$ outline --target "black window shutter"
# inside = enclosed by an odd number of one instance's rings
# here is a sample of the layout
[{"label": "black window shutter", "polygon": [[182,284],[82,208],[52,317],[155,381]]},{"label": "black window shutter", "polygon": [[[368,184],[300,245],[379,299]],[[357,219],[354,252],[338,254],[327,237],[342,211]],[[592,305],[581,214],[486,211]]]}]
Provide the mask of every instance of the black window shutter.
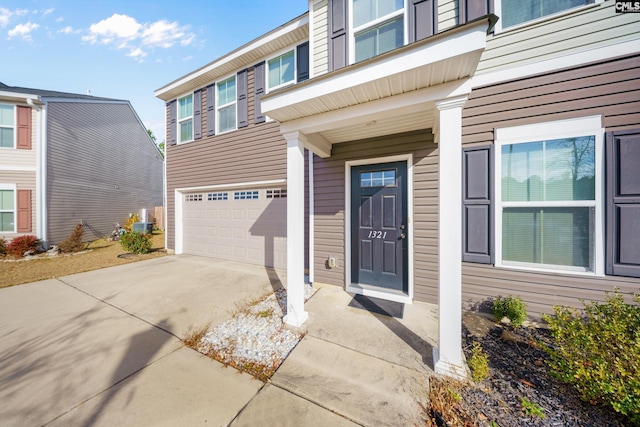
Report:
[{"label": "black window shutter", "polygon": [[329,51],[329,71],[340,69],[348,64],[347,23],[347,0],[329,0],[329,29],[328,33]]},{"label": "black window shutter", "polygon": [[493,0],[459,0],[458,20],[458,24],[461,25],[486,15],[493,13]]},{"label": "black window shutter", "polygon": [[201,113],[202,109],[202,96],[201,89],[199,89],[194,92],[193,98],[194,110],[193,124],[194,134],[194,139],[198,139],[202,138],[202,117]]},{"label": "black window shutter", "polygon": [[248,117],[247,78],[248,70],[243,70],[237,74],[237,112],[238,128],[245,127],[248,125]]},{"label": "black window shutter", "polygon": [[169,145],[177,145],[177,100],[173,100],[167,104],[169,111]]},{"label": "black window shutter", "polygon": [[436,0],[409,0],[409,43],[415,42],[435,34],[437,30],[437,19]]},{"label": "black window shutter", "polygon": [[633,277],[640,277],[640,166],[640,129],[630,131],[606,132],[606,265],[605,270],[606,274]]},{"label": "black window shutter", "polygon": [[254,123],[256,124],[265,122],[265,115],[261,111],[261,98],[265,92],[265,62],[262,62],[254,66]]},{"label": "black window shutter", "polygon": [[493,196],[492,174],[493,168],[493,145],[477,147],[463,148],[463,159],[462,194],[463,222],[462,226],[463,244],[462,260],[466,262],[493,264],[494,245],[493,228],[493,208],[492,204]]},{"label": "black window shutter", "polygon": [[297,46],[296,60],[297,72],[297,82],[301,82],[305,80],[309,79],[309,68],[310,64],[309,59],[309,42],[306,42]]},{"label": "black window shutter", "polygon": [[211,136],[215,135],[215,123],[216,119],[215,108],[215,84],[212,84],[206,87],[206,108],[207,112],[206,131],[206,136]]}]

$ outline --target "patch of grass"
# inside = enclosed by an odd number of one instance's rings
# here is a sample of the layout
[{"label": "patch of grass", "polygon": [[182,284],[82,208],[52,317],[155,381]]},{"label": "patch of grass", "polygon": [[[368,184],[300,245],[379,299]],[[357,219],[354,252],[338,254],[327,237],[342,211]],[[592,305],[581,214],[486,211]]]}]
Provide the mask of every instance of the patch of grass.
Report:
[{"label": "patch of grass", "polygon": [[525,415],[539,418],[544,419],[545,417],[544,409],[538,404],[529,400],[529,399],[525,397],[521,397],[520,401],[520,405],[522,410],[525,414]]},{"label": "patch of grass", "polygon": [[144,255],[134,255],[128,258],[121,258],[117,256],[124,253],[118,241],[109,241],[105,239],[101,239],[90,242],[87,246],[87,251],[75,254],[61,255],[54,257],[43,255],[33,259],[16,261],[8,260],[0,260],[0,288],[43,280],[56,278],[68,275],[139,261],[165,256],[164,245],[164,232],[157,232],[152,235],[152,252]]},{"label": "patch of grass", "polygon": [[259,312],[258,313],[258,317],[263,318],[267,318],[273,316],[274,312],[273,309],[269,309],[267,310],[263,310]]},{"label": "patch of grass", "polygon": [[204,336],[207,332],[211,324],[207,324],[198,328],[189,328],[182,340],[185,345],[193,349],[198,351],[199,344]]},{"label": "patch of grass", "polygon": [[478,342],[474,342],[471,356],[468,361],[468,365],[472,375],[472,379],[476,382],[483,381],[489,377],[489,358],[487,353],[483,351],[481,344]]},{"label": "patch of grass", "polygon": [[454,425],[444,423],[450,423],[450,420],[457,420],[461,423],[455,425],[474,425],[473,421],[460,405],[462,399],[459,391],[465,386],[463,382],[451,378],[438,376],[432,376],[429,382],[429,407],[428,409],[429,417],[426,421],[426,425],[430,427],[445,425]]}]

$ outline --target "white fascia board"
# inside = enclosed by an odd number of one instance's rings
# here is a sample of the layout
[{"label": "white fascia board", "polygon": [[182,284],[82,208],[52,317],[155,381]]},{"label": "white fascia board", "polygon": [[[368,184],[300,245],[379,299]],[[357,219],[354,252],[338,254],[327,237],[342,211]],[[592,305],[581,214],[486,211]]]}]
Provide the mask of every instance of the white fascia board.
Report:
[{"label": "white fascia board", "polygon": [[472,87],[475,88],[511,80],[554,71],[561,69],[628,55],[640,52],[640,40],[636,39],[631,41],[601,47],[559,57],[537,62],[524,64],[520,66],[474,75],[472,79]]},{"label": "white fascia board", "polygon": [[426,104],[448,98],[462,96],[469,94],[471,90],[470,79],[463,80],[459,80],[398,95],[321,114],[289,121],[281,124],[281,133],[298,131],[308,134],[327,131],[335,128],[361,124],[363,120],[375,120],[378,116],[386,118],[392,110],[421,108]]},{"label": "white fascia board", "polygon": [[279,38],[297,29],[309,24],[309,18],[307,12],[299,18],[245,45],[233,51],[213,62],[165,86],[158,89],[154,92],[155,97],[168,101],[162,97],[162,95],[187,83],[191,80],[214,70],[223,65],[233,61],[250,52],[270,43]]},{"label": "white fascia board", "polygon": [[295,87],[285,92],[268,95],[262,101],[262,112],[266,114],[285,107],[314,99],[319,97],[383,79],[390,76],[473,52],[485,50],[486,44],[486,22],[480,21],[475,25],[471,25],[463,30],[445,33],[437,40],[407,46],[362,63],[352,65],[324,76],[316,78],[315,82],[311,80],[299,88]]},{"label": "white fascia board", "polygon": [[6,98],[14,100],[25,101],[28,99],[39,101],[40,99],[38,95],[34,94],[21,93],[17,92],[0,91],[0,99]]}]

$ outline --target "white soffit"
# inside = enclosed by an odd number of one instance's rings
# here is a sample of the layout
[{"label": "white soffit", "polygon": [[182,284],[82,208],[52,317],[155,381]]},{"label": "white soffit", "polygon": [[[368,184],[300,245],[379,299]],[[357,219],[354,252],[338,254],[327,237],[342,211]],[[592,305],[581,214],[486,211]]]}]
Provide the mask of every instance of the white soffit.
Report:
[{"label": "white soffit", "polygon": [[489,22],[479,21],[447,31],[376,57],[315,78],[303,83],[281,91],[277,91],[262,98],[262,111],[283,124],[290,121],[375,101],[466,78],[473,75],[486,45],[486,33]]},{"label": "white soffit", "polygon": [[155,91],[155,96],[165,101],[173,99],[189,91],[203,87],[214,82],[218,79],[256,64],[272,54],[300,42],[307,40],[309,35],[308,24],[308,15],[306,14],[249,43],[195,71],[194,71]]}]

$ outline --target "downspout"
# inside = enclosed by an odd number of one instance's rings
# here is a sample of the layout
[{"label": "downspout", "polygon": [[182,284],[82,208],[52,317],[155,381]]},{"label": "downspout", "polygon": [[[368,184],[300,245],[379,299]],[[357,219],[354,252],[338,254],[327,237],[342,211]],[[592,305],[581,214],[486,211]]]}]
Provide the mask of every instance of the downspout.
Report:
[{"label": "downspout", "polygon": [[309,268],[308,266],[309,283],[314,283],[314,176],[313,159],[314,153],[310,150],[308,150],[308,174],[309,190],[308,188],[309,196],[309,228],[308,251],[309,260],[308,261]]},{"label": "downspout", "polygon": [[48,247],[47,236],[47,231],[46,184],[47,175],[46,150],[46,133],[44,128],[46,121],[46,106],[39,106],[35,104],[31,98],[27,98],[27,103],[36,113],[37,118],[36,123],[36,235],[43,243],[46,249]]}]

